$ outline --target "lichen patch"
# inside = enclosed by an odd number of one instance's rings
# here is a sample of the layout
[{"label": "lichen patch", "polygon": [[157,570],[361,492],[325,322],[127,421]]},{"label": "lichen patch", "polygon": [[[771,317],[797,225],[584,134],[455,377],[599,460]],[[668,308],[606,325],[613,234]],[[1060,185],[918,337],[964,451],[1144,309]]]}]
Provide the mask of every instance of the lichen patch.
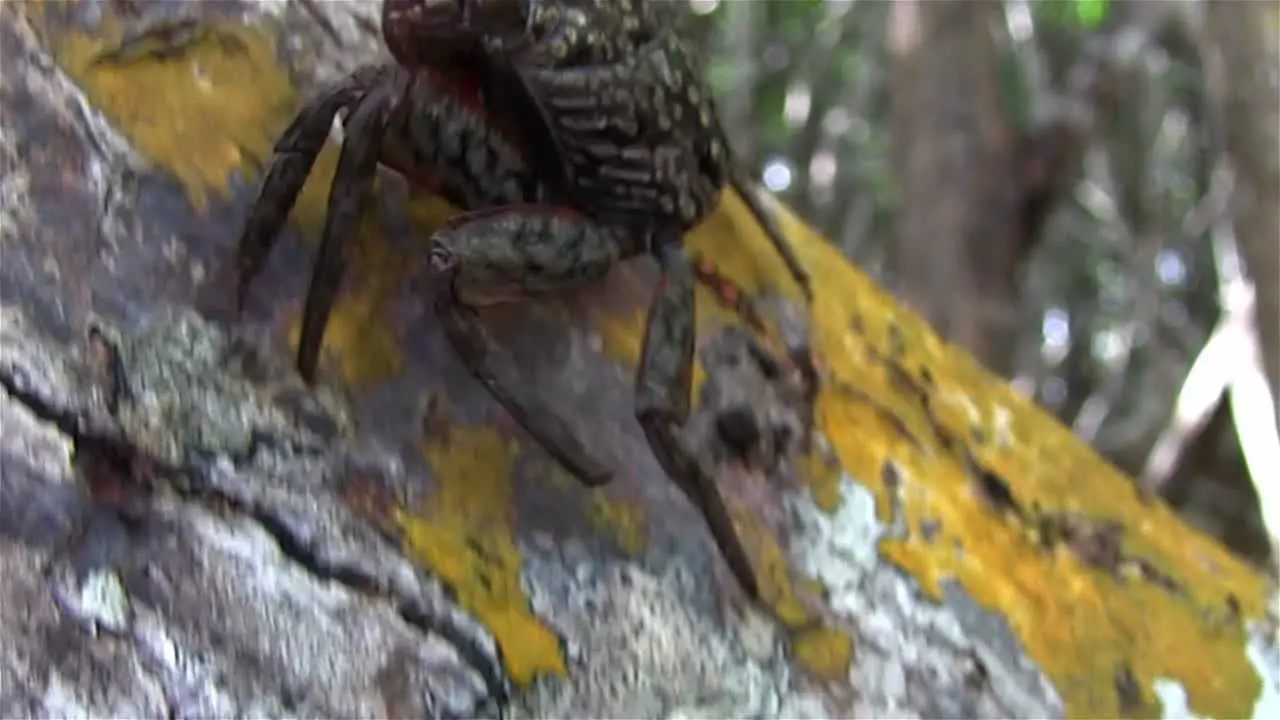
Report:
[{"label": "lichen patch", "polygon": [[[1261,617],[1265,593],[1261,578],[1206,537],[1180,523],[1167,507],[1142,504],[1125,478],[1039,409],[978,367],[968,356],[942,343],[920,319],[897,304],[794,216],[783,214],[784,229],[814,279],[814,348],[830,374],[820,405],[821,427],[835,447],[845,471],[869,485],[887,522],[892,506],[900,509],[907,533],[879,541],[880,552],[911,574],[930,595],[940,600],[944,581],[955,581],[983,607],[1006,617],[1021,643],[1059,688],[1071,716],[1120,716],[1122,709],[1113,673],[1096,669],[1130,667],[1148,706],[1156,677],[1175,677],[1187,690],[1191,707],[1201,715],[1247,716],[1260,683],[1243,650],[1242,619]],[[787,292],[792,283],[759,229],[751,226],[740,200],[730,194],[722,209],[690,235],[690,249],[716,258],[723,272],[750,291]],[[1111,573],[1085,561],[1065,541],[1046,542],[1037,528],[1042,521],[1069,515],[1097,524],[1119,523],[1121,553],[1131,563]],[[983,478],[1009,491],[1017,511],[995,507],[984,490]],[[812,489],[821,498],[823,481]]]},{"label": "lichen patch", "polygon": [[[207,212],[212,198],[228,199],[235,175],[254,183],[271,155],[275,143],[303,100],[278,58],[275,37],[268,28],[228,22],[210,22],[195,42],[164,59],[139,58],[119,63],[100,61],[104,54],[119,46],[126,25],[108,10],[92,33],[72,32],[60,35],[54,47],[55,58],[92,101],[151,164],[180,181],[197,212]],[[359,390],[393,376],[403,367],[403,357],[387,309],[404,282],[409,267],[384,235],[381,208],[373,202],[354,237],[339,239],[352,245],[347,278],[327,329],[324,353],[334,360],[345,386]],[[291,222],[311,248],[317,247],[325,220],[329,193],[340,149],[332,142],[320,154],[291,214]],[[438,224],[447,204],[431,196],[416,202],[408,214],[423,239],[422,220]],[[292,319],[286,323],[290,343],[295,344],[302,298],[296,298]],[[297,270],[309,278],[309,264]]]},{"label": "lichen patch", "polygon": [[513,535],[513,496],[511,483],[517,452],[514,442],[487,428],[453,428],[447,441],[427,443],[423,452],[433,468],[438,485],[425,510],[401,513],[399,520],[406,552],[432,568],[457,595],[460,603],[483,622],[499,643],[507,670],[515,684],[525,685],[544,674],[564,675],[567,669],[557,636],[532,612],[521,584],[522,558]]},{"label": "lichen patch", "polygon": [[297,102],[297,95],[277,58],[274,40],[266,31],[232,23],[211,25],[207,36],[184,49],[179,56],[162,60],[140,59],[115,64],[100,61],[104,54],[119,46],[125,32],[124,25],[108,11],[92,34],[72,32],[61,37],[53,49],[58,64],[79,84],[96,108],[107,114],[143,155],[182,182],[197,210],[207,209],[210,193],[226,197],[230,175],[265,159]]},{"label": "lichen patch", "polygon": [[[1249,715],[1261,683],[1245,652],[1244,621],[1263,617],[1265,589],[1261,578],[1211,540],[1181,523],[1165,506],[1142,504],[1125,478],[1045,414],[951,347],[847,262],[834,247],[786,212],[781,224],[814,279],[814,347],[829,376],[819,407],[820,428],[836,450],[843,470],[874,494],[880,517],[900,523],[902,531],[878,540],[879,552],[906,570],[935,601],[954,583],[984,608],[1008,620],[1015,637],[1057,686],[1071,716],[1116,717],[1126,712],[1115,674],[1123,667],[1136,707],[1153,707],[1156,679],[1178,682],[1198,716]],[[151,164],[182,182],[197,210],[229,195],[231,177],[254,177],[299,102],[269,30],[230,23],[174,58],[94,65],[94,60],[123,37],[123,24],[104,8],[102,24],[91,33],[63,33],[52,45],[58,62]],[[441,574],[502,642],[508,668],[517,681],[566,670],[557,639],[529,609],[519,581],[521,562],[512,533],[514,448],[492,431],[464,428],[425,450],[439,482],[430,507],[401,516],[407,548]],[[404,277],[404,250],[387,242],[375,211],[356,233],[351,286],[335,307],[327,351],[336,355],[345,383],[361,387],[398,370],[401,342],[383,311]],[[689,235],[689,252],[713,259],[721,272],[749,293],[798,293],[781,262],[737,196],[728,192],[722,207]],[[297,228],[313,247],[322,226],[337,150],[328,147],[294,209]],[[617,311],[596,319],[607,352],[634,367],[642,336],[642,314]],[[789,549],[768,554],[773,537],[754,523],[742,522],[748,542],[766,551],[759,561],[782,597],[800,595],[791,578]],[[803,477],[814,498],[829,513],[838,503],[837,474],[814,466]],[[1116,562],[1101,562],[1081,547],[1081,527],[1118,527],[1103,538]],[[443,212],[438,202],[425,201],[410,213],[433,224]],[[803,618],[802,605],[788,601],[774,607],[781,617]],[[713,317],[721,313],[701,290],[699,316]]]}]

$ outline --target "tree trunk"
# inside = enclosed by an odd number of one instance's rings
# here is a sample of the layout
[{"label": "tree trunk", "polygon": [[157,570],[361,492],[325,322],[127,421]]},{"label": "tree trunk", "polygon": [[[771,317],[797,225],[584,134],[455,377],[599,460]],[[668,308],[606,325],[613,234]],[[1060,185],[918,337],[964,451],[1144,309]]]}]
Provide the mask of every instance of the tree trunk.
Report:
[{"label": "tree trunk", "polygon": [[[1261,687],[1241,638],[1267,602],[1264,582],[1211,540],[1126,491],[1128,481],[965,355],[953,352],[785,210],[782,223],[814,279],[813,338],[827,373],[818,419],[819,451],[801,455],[785,430],[796,418],[783,373],[767,373],[734,347],[704,292],[702,385],[685,437],[716,476],[760,579],[762,602],[749,603],[724,567],[700,517],[659,468],[633,414],[632,383],[654,268],[639,260],[575,294],[486,314],[483,320],[590,446],[618,469],[607,488],[579,488],[493,401],[460,364],[411,278],[423,259],[422,239],[458,210],[430,198],[406,199],[389,181],[357,234],[347,286],[335,309],[320,389],[307,390],[289,369],[291,334],[337,161],[332,143],[322,154],[244,320],[231,330],[192,312],[197,293],[231,292],[216,284],[252,195],[242,179],[255,176],[308,89],[377,56],[376,3],[62,3],[0,3],[0,232],[0,638],[0,717],[235,717],[692,717],[1028,717],[1154,715],[1158,678],[1179,682],[1198,715],[1245,716]],[[687,241],[689,252],[713,257],[750,298],[784,287],[786,273],[742,202],[732,195]],[[729,460],[717,429],[730,408],[784,450],[776,467]],[[175,33],[111,60],[138,13],[190,13]]]},{"label": "tree trunk", "polygon": [[1005,117],[998,85],[997,54],[992,28],[1000,21],[1001,4],[990,0],[966,0],[962,2],[925,2],[910,0],[892,5],[890,34],[893,59],[891,122],[892,146],[901,192],[897,268],[902,297],[924,315],[941,335],[973,352],[989,369],[1007,376],[1016,324],[1015,261],[1019,252],[1016,178],[1011,175],[1017,138]]},{"label": "tree trunk", "polygon": [[901,297],[918,309],[945,338],[968,349],[992,371],[1009,377],[1015,349],[1020,267],[1043,237],[1045,222],[1059,200],[1074,187],[1084,153],[1098,129],[1112,118],[1126,92],[1133,61],[1178,17],[1176,11],[1137,11],[1126,2],[1125,22],[1111,22],[1104,30],[1087,38],[1048,106],[1052,109],[1027,132],[1019,132],[1006,118],[998,78],[994,28],[1001,19],[1000,4],[991,0],[966,0],[942,3],[911,0],[893,4],[889,30],[894,58],[891,123],[892,145],[901,193],[897,266]]}]

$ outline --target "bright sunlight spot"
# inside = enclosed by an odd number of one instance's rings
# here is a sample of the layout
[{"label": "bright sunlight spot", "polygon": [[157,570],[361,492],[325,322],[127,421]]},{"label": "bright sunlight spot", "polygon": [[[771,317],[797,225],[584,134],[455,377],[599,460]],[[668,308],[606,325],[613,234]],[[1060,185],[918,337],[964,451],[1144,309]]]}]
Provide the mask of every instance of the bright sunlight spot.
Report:
[{"label": "bright sunlight spot", "polygon": [[771,192],[782,192],[789,188],[793,181],[793,171],[785,160],[774,159],[767,163],[762,174],[763,183]]},{"label": "bright sunlight spot", "polygon": [[837,172],[838,161],[836,154],[827,149],[815,153],[809,167],[810,178],[815,189],[827,189],[833,185]]},{"label": "bright sunlight spot", "polygon": [[1061,308],[1051,308],[1045,312],[1042,323],[1042,334],[1043,338],[1042,355],[1048,364],[1055,365],[1065,357],[1070,345],[1071,337],[1068,313]]},{"label": "bright sunlight spot", "polygon": [[689,0],[692,12],[698,15],[708,15],[715,11],[720,4],[720,0]]},{"label": "bright sunlight spot", "polygon": [[1187,269],[1180,255],[1176,252],[1165,250],[1160,253],[1157,259],[1157,273],[1160,280],[1165,286],[1182,286],[1186,279]]},{"label": "bright sunlight spot", "polygon": [[788,124],[793,127],[803,124],[808,118],[811,107],[811,92],[809,86],[802,84],[796,84],[789,88],[786,95],[784,105],[784,115]]}]

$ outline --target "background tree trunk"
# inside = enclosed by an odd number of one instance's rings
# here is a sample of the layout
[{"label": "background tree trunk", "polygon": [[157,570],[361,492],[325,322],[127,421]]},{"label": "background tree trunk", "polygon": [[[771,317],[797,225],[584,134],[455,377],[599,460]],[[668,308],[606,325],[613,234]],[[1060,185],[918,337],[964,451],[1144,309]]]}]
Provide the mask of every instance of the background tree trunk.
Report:
[{"label": "background tree trunk", "polygon": [[1005,114],[998,85],[997,54],[993,32],[1001,18],[1001,4],[992,0],[933,2],[913,0],[893,4],[890,16],[890,42],[893,59],[891,98],[891,142],[901,193],[896,269],[900,296],[924,315],[943,337],[970,350],[987,367],[1000,374],[1009,373],[1017,314],[1015,267],[1020,247],[1017,223],[1019,194],[1013,168],[1017,137]]}]

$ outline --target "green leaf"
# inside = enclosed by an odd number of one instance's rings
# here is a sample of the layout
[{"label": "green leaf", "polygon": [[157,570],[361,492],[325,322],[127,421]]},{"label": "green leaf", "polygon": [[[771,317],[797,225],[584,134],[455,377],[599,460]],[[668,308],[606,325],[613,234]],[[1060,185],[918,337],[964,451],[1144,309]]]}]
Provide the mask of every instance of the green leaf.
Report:
[{"label": "green leaf", "polygon": [[1110,0],[1075,0],[1076,19],[1086,28],[1093,28],[1100,24],[1106,16]]}]

